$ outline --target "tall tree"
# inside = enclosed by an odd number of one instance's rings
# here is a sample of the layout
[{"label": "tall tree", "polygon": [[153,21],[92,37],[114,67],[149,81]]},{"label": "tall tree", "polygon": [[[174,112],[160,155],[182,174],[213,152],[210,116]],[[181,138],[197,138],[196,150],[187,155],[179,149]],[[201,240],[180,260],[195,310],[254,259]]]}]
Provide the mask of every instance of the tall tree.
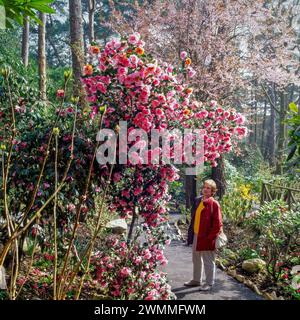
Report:
[{"label": "tall tree", "polygon": [[29,26],[30,28],[29,22],[29,18],[26,16],[23,21],[23,25],[22,42],[22,60],[25,67],[29,66],[28,65],[29,59]]},{"label": "tall tree", "polygon": [[266,141],[267,141],[266,150],[266,157],[269,162],[270,166],[274,166],[276,161],[275,158],[276,135],[275,124],[276,126],[275,110],[276,100],[276,96],[275,85],[273,84],[271,92],[270,109],[270,116],[268,128],[268,133]]},{"label": "tall tree", "polygon": [[90,44],[94,42],[95,40],[95,31],[94,22],[95,18],[96,2],[95,0],[89,0],[89,40]]},{"label": "tall tree", "polygon": [[224,165],[224,161],[222,155],[221,157],[217,159],[218,166],[212,168],[212,172],[211,176],[214,181],[216,182],[217,186],[217,195],[220,200],[226,192],[226,183]]},{"label": "tall tree", "polygon": [[82,72],[84,64],[83,36],[82,13],[82,7],[81,0],[69,0],[69,7],[70,29],[70,34],[72,57],[72,63],[74,79],[74,95],[80,97],[82,103],[84,102],[82,98],[83,96],[83,91],[80,79],[82,75]]},{"label": "tall tree", "polygon": [[39,81],[40,97],[43,101],[47,99],[46,92],[46,14],[41,12],[39,16],[41,23],[38,28],[38,51],[39,73]]}]

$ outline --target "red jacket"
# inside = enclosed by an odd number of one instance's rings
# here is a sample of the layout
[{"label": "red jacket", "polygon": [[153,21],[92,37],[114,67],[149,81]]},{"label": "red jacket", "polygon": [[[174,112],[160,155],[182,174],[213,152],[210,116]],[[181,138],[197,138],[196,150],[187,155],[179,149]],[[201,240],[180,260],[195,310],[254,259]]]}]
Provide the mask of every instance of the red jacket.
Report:
[{"label": "red jacket", "polygon": [[[212,197],[203,201],[204,207],[201,213],[199,231],[198,230],[197,244],[196,251],[206,251],[215,250],[215,242],[217,237],[221,230],[222,226],[222,220],[221,209],[219,203]],[[191,223],[189,229],[189,237],[188,244],[190,244],[194,234],[193,229],[195,217],[196,210],[201,200],[201,197],[196,198],[194,204],[192,208],[192,212]]]}]

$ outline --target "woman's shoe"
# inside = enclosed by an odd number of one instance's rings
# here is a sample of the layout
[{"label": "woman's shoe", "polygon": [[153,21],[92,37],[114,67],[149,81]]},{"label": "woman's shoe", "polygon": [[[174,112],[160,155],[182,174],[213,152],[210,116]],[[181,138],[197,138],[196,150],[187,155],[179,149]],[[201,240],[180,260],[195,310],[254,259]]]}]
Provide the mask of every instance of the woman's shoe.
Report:
[{"label": "woman's shoe", "polygon": [[195,286],[200,286],[200,282],[195,280],[191,280],[189,281],[184,283],[185,286],[192,286],[190,287]]},{"label": "woman's shoe", "polygon": [[212,286],[210,285],[202,285],[204,286],[200,286],[199,290],[202,291],[208,291],[212,290]]}]

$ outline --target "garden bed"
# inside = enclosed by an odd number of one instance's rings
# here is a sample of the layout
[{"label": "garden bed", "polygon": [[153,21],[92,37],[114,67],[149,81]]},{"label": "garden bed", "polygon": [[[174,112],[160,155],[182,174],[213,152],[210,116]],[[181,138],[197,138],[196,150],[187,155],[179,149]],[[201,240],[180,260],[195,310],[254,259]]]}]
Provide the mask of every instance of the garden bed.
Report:
[{"label": "garden bed", "polygon": [[[242,268],[243,261],[249,259],[258,257],[257,253],[254,249],[256,245],[252,240],[254,235],[251,232],[248,227],[243,227],[230,223],[224,223],[224,231],[228,237],[228,243],[226,247],[218,250],[218,256],[216,260],[218,267],[241,283],[243,283],[265,299],[272,300],[300,300],[300,292],[292,289],[290,285],[291,281],[290,272],[293,266],[297,264],[297,255],[295,255],[294,263],[292,262],[284,268],[284,271],[277,282],[273,281],[265,269],[255,273],[249,273]],[[187,239],[187,234],[188,226],[184,219],[179,219],[176,223],[176,225],[179,230],[183,240]]]}]

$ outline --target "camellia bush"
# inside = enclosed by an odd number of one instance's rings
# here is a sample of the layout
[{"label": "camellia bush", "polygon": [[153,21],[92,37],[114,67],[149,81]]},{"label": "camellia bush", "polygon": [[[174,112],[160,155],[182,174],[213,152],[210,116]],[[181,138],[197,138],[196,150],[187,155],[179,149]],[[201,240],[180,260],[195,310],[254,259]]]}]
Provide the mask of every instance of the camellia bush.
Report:
[{"label": "camellia bush", "polygon": [[[109,41],[102,50],[96,46],[91,47],[90,52],[94,56],[93,63],[84,67],[84,76],[82,80],[90,103],[90,118],[95,120],[105,107],[103,127],[113,129],[118,128],[120,121],[126,121],[128,128],[128,142],[131,134],[138,137],[127,145],[118,145],[122,152],[127,153],[132,145],[139,146],[139,152],[135,152],[134,157],[135,162],[121,165],[116,164],[113,169],[113,183],[111,189],[111,209],[116,210],[122,217],[130,217],[135,215],[137,210],[149,225],[154,226],[164,221],[166,202],[170,199],[168,195],[168,183],[178,179],[177,169],[171,164],[165,164],[161,161],[157,164],[151,164],[151,158],[163,155],[165,150],[158,146],[155,150],[148,150],[146,138],[138,136],[138,129],[143,129],[147,134],[147,139],[150,140],[151,129],[156,129],[160,132],[175,129],[202,129],[204,133],[204,152],[201,159],[213,166],[217,165],[216,159],[223,153],[229,152],[238,138],[244,137],[248,131],[243,125],[246,119],[233,108],[224,109],[214,101],[203,103],[196,101],[193,97],[193,88],[189,87],[186,78],[194,76],[195,73],[191,66],[192,62],[185,51],[181,53],[182,61],[178,69],[167,63],[161,63],[144,51],[144,43],[137,32],[126,39]],[[170,160],[174,160],[177,151],[174,144],[170,144]],[[103,165],[103,175],[107,175],[109,171],[108,166]],[[170,140],[175,141],[177,135],[172,135]],[[148,160],[147,164],[143,164],[144,157]]]},{"label": "camellia bush", "polygon": [[[165,246],[171,243],[171,236],[166,235],[168,231],[167,226],[160,226],[154,229],[151,228],[146,224],[136,227],[133,240],[130,244],[123,239],[115,235],[112,235],[103,239],[101,251],[95,253],[92,258],[92,276],[101,286],[102,290],[100,291],[104,297],[113,299],[132,300],[139,300],[143,299],[148,300],[167,300],[174,299],[175,295],[171,292],[171,288],[167,281],[166,274],[159,270],[159,267],[166,265],[167,261],[164,255]],[[143,235],[143,239],[139,238]]]}]

